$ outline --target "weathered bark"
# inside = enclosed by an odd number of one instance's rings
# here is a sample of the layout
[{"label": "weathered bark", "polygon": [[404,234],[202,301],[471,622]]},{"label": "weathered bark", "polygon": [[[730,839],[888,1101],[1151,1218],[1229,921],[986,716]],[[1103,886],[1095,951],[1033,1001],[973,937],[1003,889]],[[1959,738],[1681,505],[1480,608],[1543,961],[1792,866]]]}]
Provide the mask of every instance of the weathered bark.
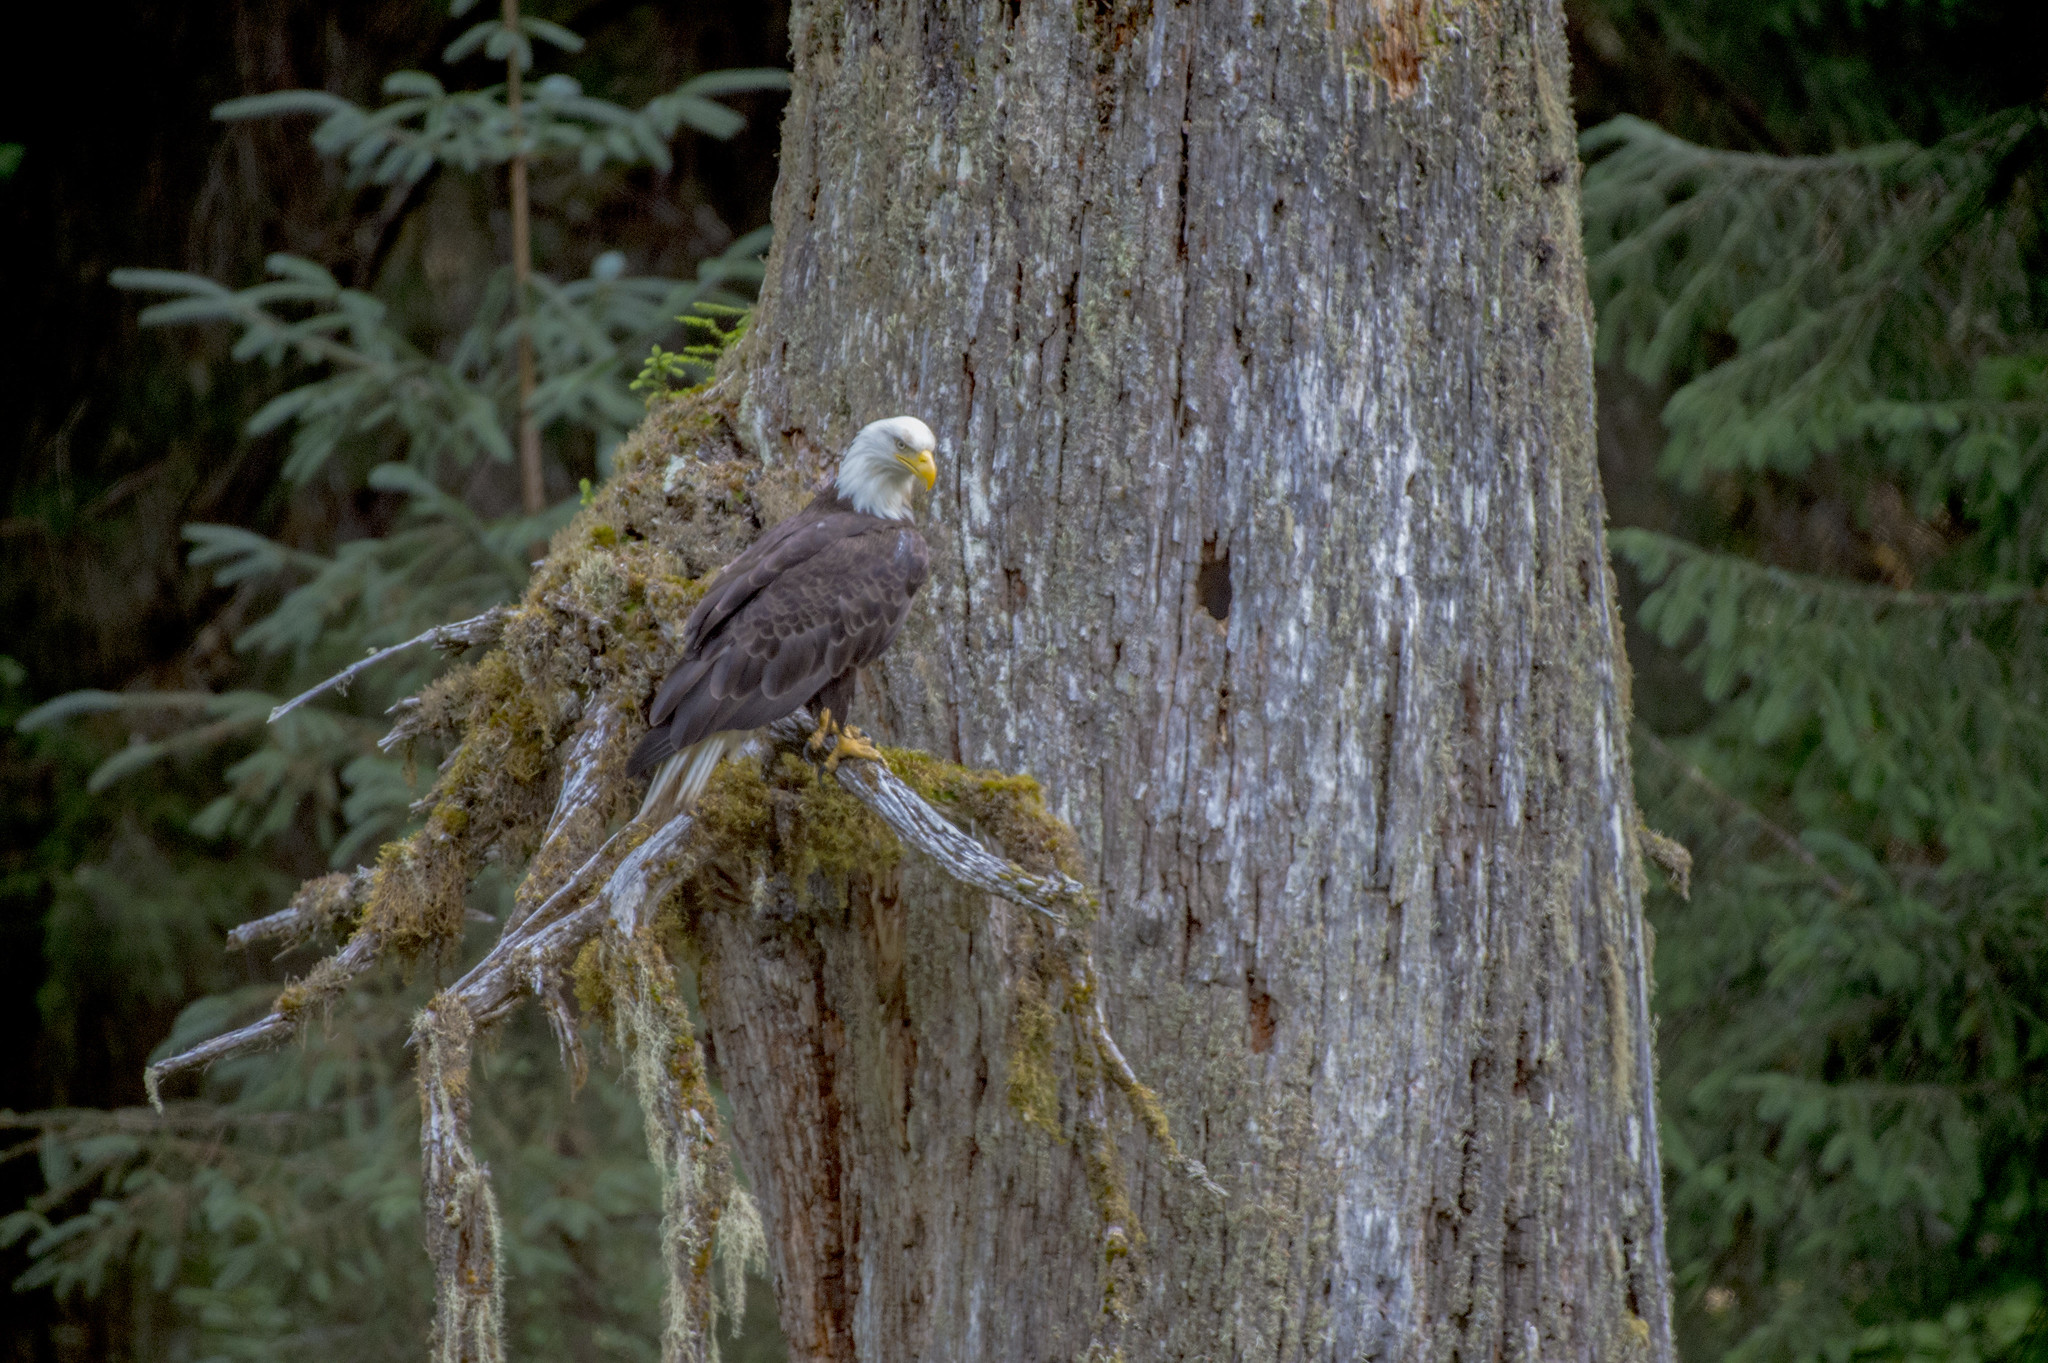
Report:
[{"label": "weathered bark", "polygon": [[1120,1344],[1128,1358],[1670,1359],[1636,817],[1593,446],[1590,351],[1561,22],[1555,0],[1452,5],[1127,0],[800,4],[768,289],[742,359],[744,435],[764,459],[822,465],[864,420],[913,411],[940,432],[942,484],[926,519],[935,562],[926,600],[859,706],[880,731],[963,762],[1035,772],[1081,836],[1105,909],[1094,933],[1110,1021],[1184,1142],[1231,1194],[1219,1203],[1126,1131],[1120,1146],[1141,1242],[1126,1325],[1105,1315],[1103,1233],[1080,1148],[1027,1124],[1007,1099],[1020,909],[945,889],[916,868],[856,889],[847,909],[714,916],[702,931],[704,1004],[742,1155],[762,1195],[785,1326],[797,1359],[1057,1359]]}]

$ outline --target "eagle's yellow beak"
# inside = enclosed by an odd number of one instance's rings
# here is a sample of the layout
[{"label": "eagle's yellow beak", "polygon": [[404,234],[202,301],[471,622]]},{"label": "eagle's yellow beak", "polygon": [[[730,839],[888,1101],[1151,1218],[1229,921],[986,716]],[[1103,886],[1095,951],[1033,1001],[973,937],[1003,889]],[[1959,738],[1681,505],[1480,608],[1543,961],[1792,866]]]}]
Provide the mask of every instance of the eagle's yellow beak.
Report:
[{"label": "eagle's yellow beak", "polygon": [[928,491],[936,484],[936,469],[933,451],[925,450],[898,455],[899,461],[914,474],[921,479]]}]

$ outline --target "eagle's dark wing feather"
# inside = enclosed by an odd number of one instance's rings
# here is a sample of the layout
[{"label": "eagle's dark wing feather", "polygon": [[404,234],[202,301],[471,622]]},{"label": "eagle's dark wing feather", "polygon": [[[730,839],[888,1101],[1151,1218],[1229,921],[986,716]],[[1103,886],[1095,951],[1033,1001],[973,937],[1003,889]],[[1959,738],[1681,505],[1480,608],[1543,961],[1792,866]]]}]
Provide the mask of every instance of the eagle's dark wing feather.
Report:
[{"label": "eagle's dark wing feather", "polygon": [[800,512],[773,526],[722,570],[684,624],[681,641],[684,660],[668,675],[649,708],[648,720],[658,728],[672,712],[677,701],[702,680],[691,665],[703,659],[705,645],[766,586],[831,543],[843,538],[860,523],[876,520],[835,510],[829,495],[823,495]]},{"label": "eagle's dark wing feather", "polygon": [[899,630],[927,571],[928,551],[913,525],[837,510],[815,515],[815,507],[781,524],[725,570],[684,627],[685,658],[666,679],[649,710],[653,730],[634,752],[628,770],[637,775],[715,732],[756,728],[784,717],[883,652]]}]

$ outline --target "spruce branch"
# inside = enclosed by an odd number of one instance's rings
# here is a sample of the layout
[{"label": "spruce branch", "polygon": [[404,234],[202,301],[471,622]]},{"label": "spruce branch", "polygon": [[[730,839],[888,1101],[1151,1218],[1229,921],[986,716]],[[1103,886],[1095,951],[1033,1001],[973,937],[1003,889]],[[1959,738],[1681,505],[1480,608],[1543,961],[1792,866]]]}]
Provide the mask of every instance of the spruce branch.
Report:
[{"label": "spruce branch", "polygon": [[1999,609],[2015,605],[2034,606],[2048,604],[2048,588],[1996,587],[1981,590],[1957,591],[1906,589],[1794,571],[1702,547],[1675,536],[1636,527],[1619,527],[1610,534],[1611,543],[1653,581],[1661,580],[1675,563],[1710,563],[1735,578],[1771,587],[1797,598],[1825,597],[1857,603],[1875,611],[1902,609],[1950,612]]}]

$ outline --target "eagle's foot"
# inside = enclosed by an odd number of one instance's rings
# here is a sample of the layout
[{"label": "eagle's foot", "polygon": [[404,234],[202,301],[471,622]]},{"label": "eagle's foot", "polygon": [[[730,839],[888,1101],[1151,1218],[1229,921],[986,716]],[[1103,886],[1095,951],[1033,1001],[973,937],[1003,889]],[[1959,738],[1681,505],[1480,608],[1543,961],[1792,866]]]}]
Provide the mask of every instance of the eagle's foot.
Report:
[{"label": "eagle's foot", "polygon": [[830,708],[825,708],[820,711],[819,722],[805,744],[806,753],[815,756],[824,754],[833,741],[840,733],[840,726],[835,723]]},{"label": "eagle's foot", "polygon": [[836,742],[825,760],[826,771],[836,771],[837,764],[844,759],[859,759],[877,762],[884,762],[883,755],[860,729],[849,725],[839,729]]}]

